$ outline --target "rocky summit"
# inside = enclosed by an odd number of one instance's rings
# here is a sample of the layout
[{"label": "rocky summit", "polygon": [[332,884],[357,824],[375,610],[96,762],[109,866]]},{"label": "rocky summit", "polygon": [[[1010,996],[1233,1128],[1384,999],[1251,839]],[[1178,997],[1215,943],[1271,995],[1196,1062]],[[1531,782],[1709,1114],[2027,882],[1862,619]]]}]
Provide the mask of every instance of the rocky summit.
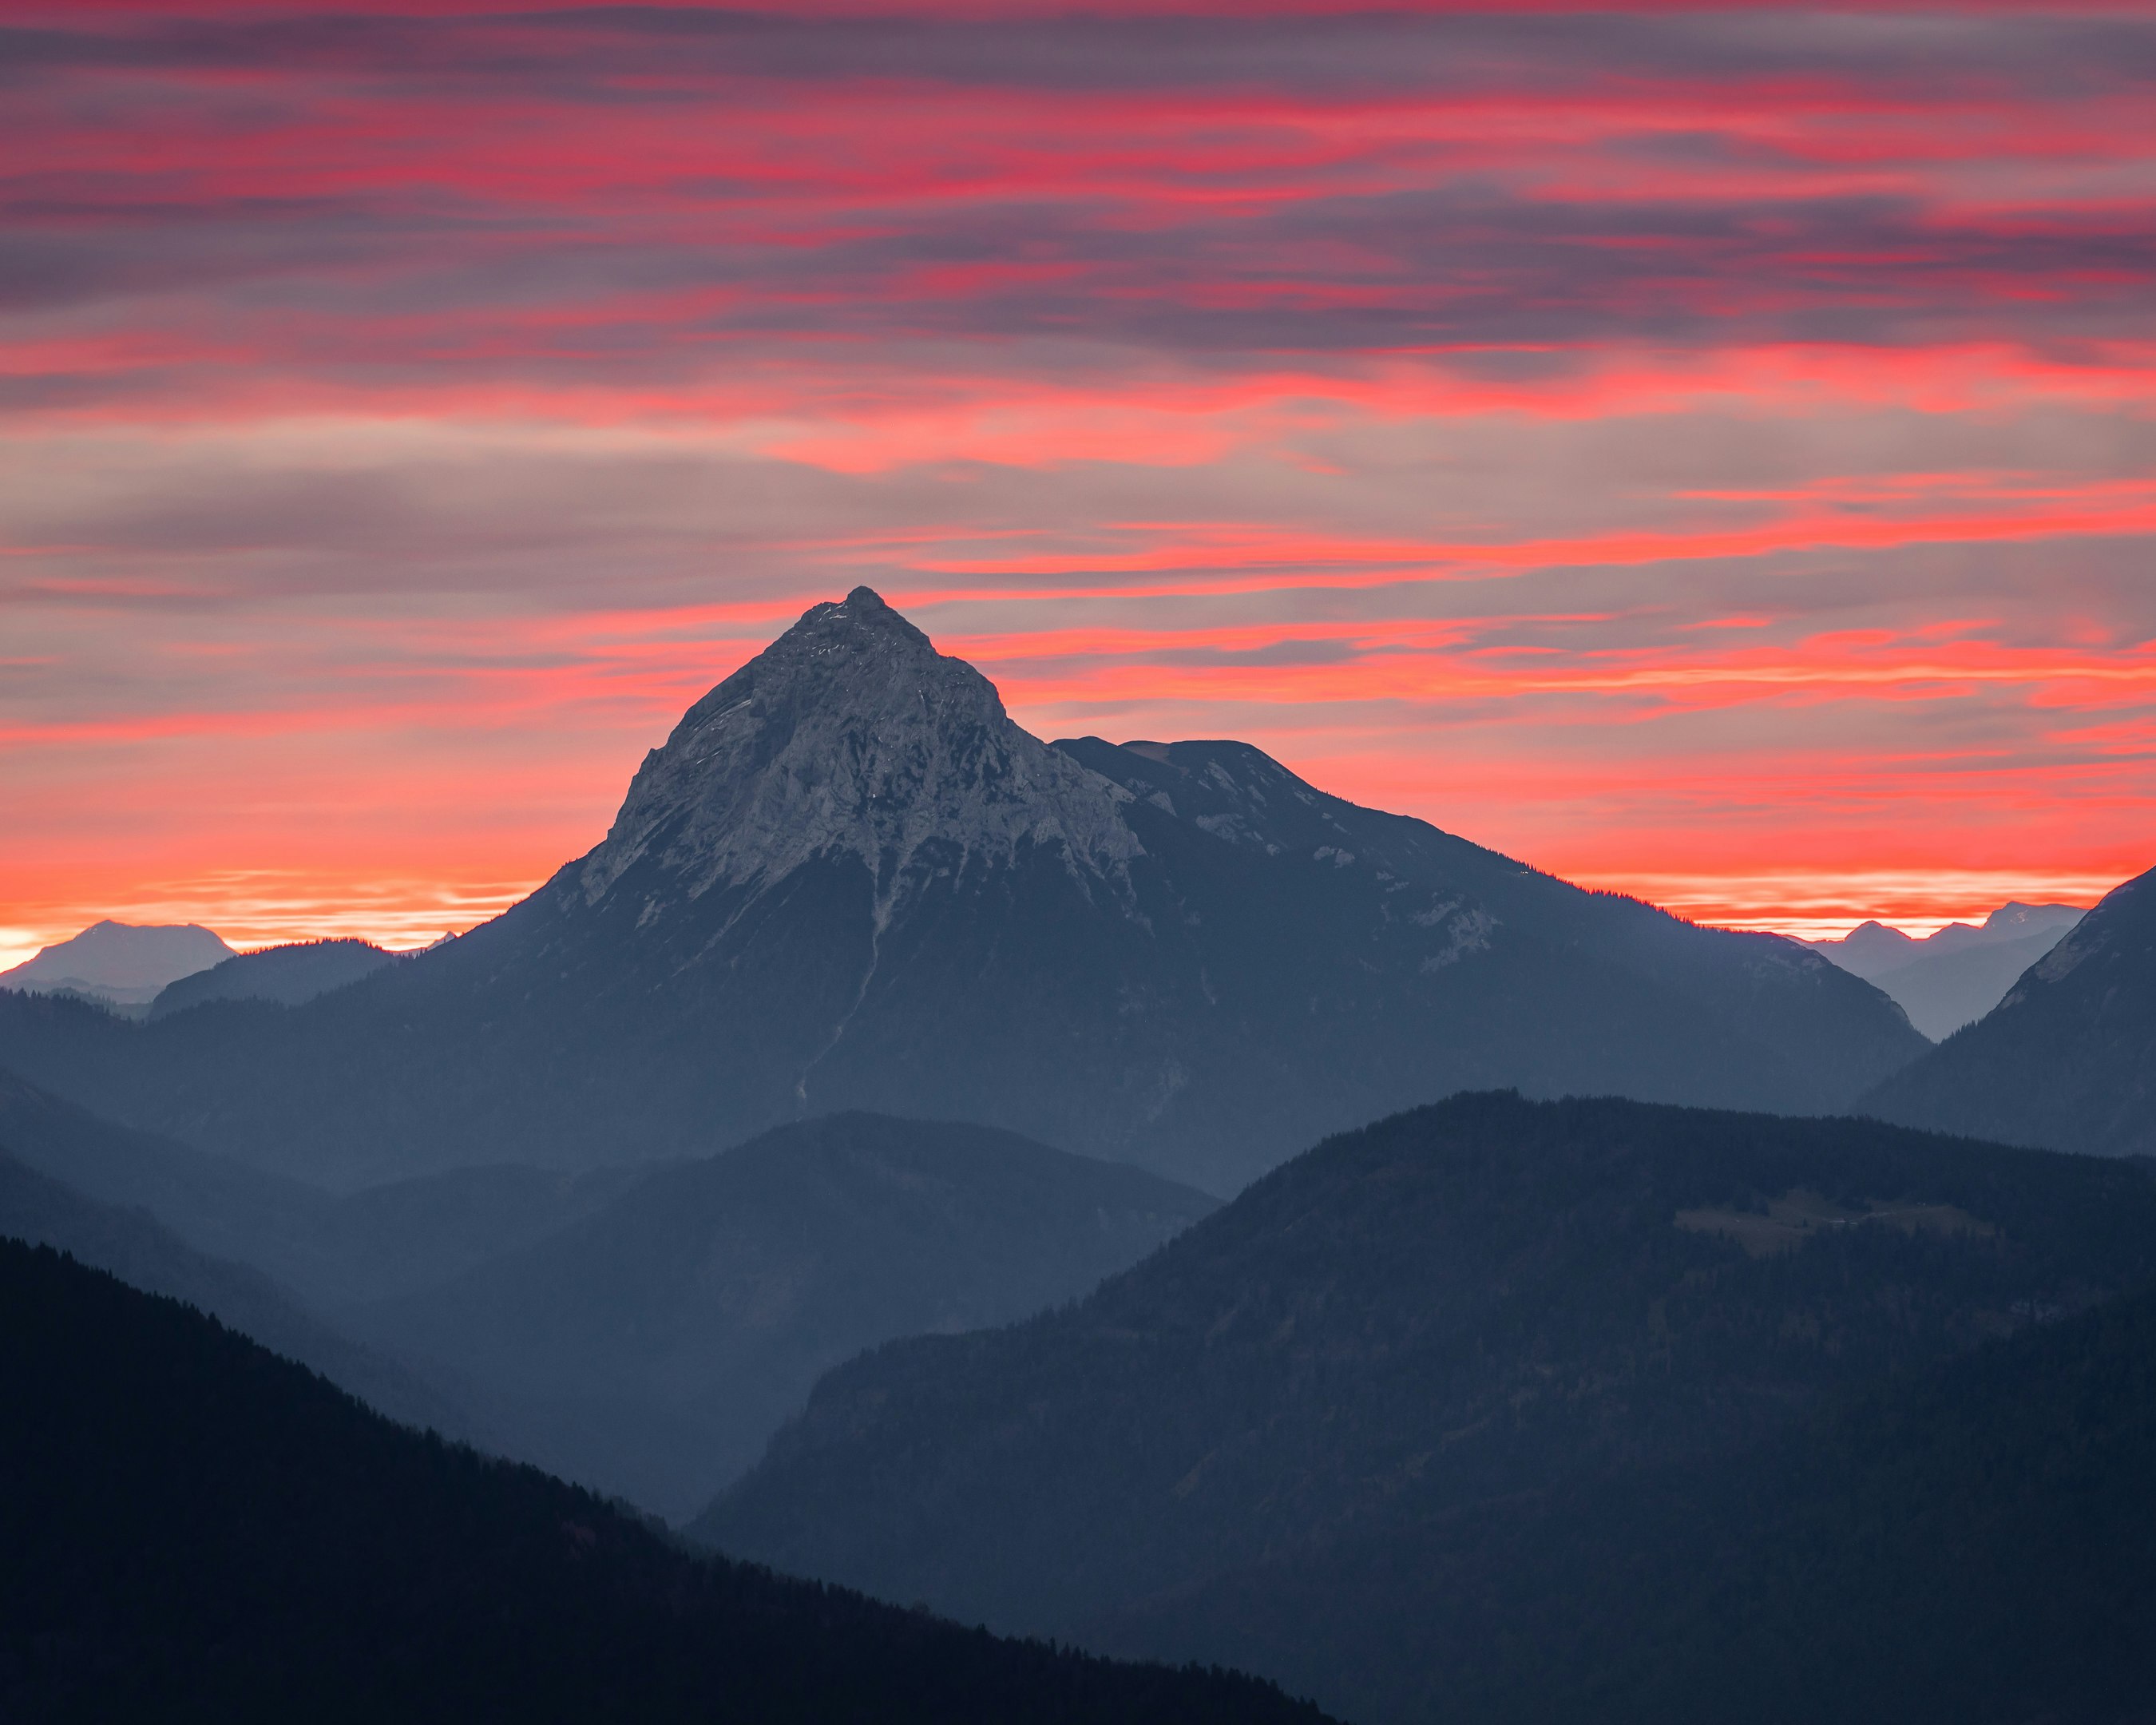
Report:
[{"label": "rocky summit", "polygon": [[1006,714],[993,685],[964,661],[939,655],[926,636],[865,586],[839,603],[815,605],[779,640],[691,707],[664,747],[648,755],[607,838],[574,875],[587,902],[596,906],[633,876],[647,889],[639,917],[647,923],[715,889],[772,890],[811,861],[856,858],[874,881],[875,921],[880,929],[932,880],[1014,866],[1024,852],[1058,856],[1074,878],[1128,904],[1130,863],[1141,852],[1117,806],[1130,797],[1020,729]]},{"label": "rocky summit", "polygon": [[1839,1109],[1925,1047],[1898,1009],[1870,985],[1789,941],[1697,928],[1636,901],[1584,891],[1423,823],[1332,798],[1254,747],[1232,742],[1040,742],[1009,719],[993,685],[861,588],[819,606],[696,704],[638,773],[606,838],[510,912],[453,942],[301,1005],[216,1002],[131,1028],[67,1004],[0,1001],[0,1064],[138,1126],[308,1177],[350,1183],[465,1163],[536,1160],[568,1168],[708,1152],[788,1120],[850,1107],[992,1125],[1228,1193],[1323,1133],[1471,1086],[1808,1111]]}]

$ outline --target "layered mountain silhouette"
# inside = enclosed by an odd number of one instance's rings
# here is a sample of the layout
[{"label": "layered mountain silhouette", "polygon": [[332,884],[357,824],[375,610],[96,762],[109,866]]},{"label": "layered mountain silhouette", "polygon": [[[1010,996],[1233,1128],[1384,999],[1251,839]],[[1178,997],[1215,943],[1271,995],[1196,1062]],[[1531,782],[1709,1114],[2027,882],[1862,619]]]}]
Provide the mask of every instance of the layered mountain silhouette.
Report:
[{"label": "layered mountain silhouette", "polygon": [[379,1411],[407,1424],[475,1439],[485,1435],[464,1410],[434,1387],[321,1321],[287,1291],[256,1269],[199,1253],[146,1212],[95,1201],[26,1165],[0,1147],[0,1236],[63,1250],[85,1266],[108,1271],[133,1287],[182,1301],[278,1353],[303,1363]]},{"label": "layered mountain silhouette", "polygon": [[122,1127],[0,1070],[0,1142],[26,1164],[94,1201],[147,1213],[185,1243],[211,1257],[253,1265],[327,1312],[395,1297],[445,1282],[480,1264],[539,1240],[596,1209],[642,1178],[639,1168],[601,1170],[581,1177],[512,1165],[464,1168],[336,1195],[165,1137]]},{"label": "layered mountain silhouette", "polygon": [[[0,1072],[0,1141],[48,1178],[17,1168],[17,1186],[39,1195],[16,1233],[65,1247],[140,1286],[187,1297],[280,1351],[303,1358],[396,1416],[485,1434],[490,1447],[680,1520],[746,1468],[829,1366],[896,1336],[1000,1324],[1083,1295],[1216,1207],[1210,1197],[1127,1166],[1072,1156],[994,1129],[853,1114],[788,1125],[715,1158],[574,1175],[511,1165],[459,1169],[336,1195],[109,1122]],[[0,1230],[12,1214],[0,1177]]]},{"label": "layered mountain silhouette", "polygon": [[68,940],[45,947],[30,959],[0,973],[0,988],[36,993],[67,992],[123,1006],[147,1004],[169,983],[215,966],[234,957],[233,949],[211,931],[198,925],[131,925],[106,918]]},{"label": "layered mountain silhouette", "polygon": [[1882,1118],[2015,1142],[2101,1154],[2156,1154],[2156,870],[2116,888],[2019,978],[1994,1010],[1871,1092],[1861,1106]]},{"label": "layered mountain silhouette", "polygon": [[516,1455],[675,1519],[686,1519],[750,1464],[823,1372],[863,1349],[903,1335],[965,1330],[1009,1322],[1085,1294],[1216,1207],[1205,1195],[1128,1167],[1071,1156],[990,1128],[849,1114],[779,1128],[718,1157],[658,1170],[588,1218],[441,1286],[351,1315],[360,1332],[405,1358],[433,1363],[474,1398]]},{"label": "layered mountain silhouette", "polygon": [[583,1722],[606,1719],[1027,1725],[1316,1723],[1320,1715],[1259,1682],[1222,1673],[1115,1665],[1037,1645],[1014,1645],[907,1610],[683,1552],[583,1491],[388,1424],[323,1382],[174,1302],[145,1296],[52,1252],[0,1240],[0,1717],[38,1719]]},{"label": "layered mountain silhouette", "polygon": [[[1462,1096],[1332,1140],[1284,1166],[1081,1305],[999,1331],[896,1343],[833,1372],[755,1469],[690,1529],[725,1550],[998,1625],[1205,1659],[1233,1655],[1360,1717],[1423,1716],[1371,1710],[1376,1698],[1443,1692],[1450,1656],[1477,1624],[1493,1640],[1478,1659],[1543,1660],[1579,1629],[1559,1610],[1510,1620],[1491,1604],[1516,1543],[1533,1541],[1549,1497],[1658,1470],[1711,1471],[1775,1443],[1825,1398],[1933,1365],[1979,1343],[2066,1316],[2156,1272],[2156,1184],[2139,1164],[2007,1149],[1847,1119],[1794,1120],[1599,1101],[1543,1103],[1488,1094]],[[1419,1553],[1472,1523],[1483,1555],[1423,1567]],[[1322,1574],[1342,1591],[1306,1617],[1306,1577]],[[1228,1617],[1259,1627],[1227,1640]]]},{"label": "layered mountain silhouette", "polygon": [[979,1122],[1228,1192],[1324,1132],[1465,1087],[1494,1085],[1800,1111],[1841,1107],[1926,1046],[1900,1010],[1869,985],[1790,941],[1697,929],[1636,901],[1584,892],[1429,826],[1326,797],[1255,749],[1230,743],[1045,745],[1009,720],[992,685],[864,588],[819,606],[695,706],[640,769],[605,840],[504,916],[435,950],[288,1010],[252,1001],[208,1004],[134,1028],[60,1003],[0,999],[0,1063],[121,1121],[320,1181],[354,1185],[462,1163],[526,1162],[572,1168],[701,1153],[793,1118],[850,1108]]},{"label": "layered mountain silhouette", "polygon": [[1841,967],[1871,980],[1920,960],[2051,936],[2054,943],[2086,913],[2080,906],[2054,903],[2034,905],[2011,901],[1988,915],[1981,924],[1953,922],[1920,938],[1873,919],[1864,922],[1845,937],[1804,942]]},{"label": "layered mountain silhouette", "polygon": [[1919,941],[1875,921],[1864,923],[1842,940],[1810,942],[1813,947],[1841,967],[1868,979],[1902,1005],[1917,1029],[1938,1040],[1983,1016],[2003,999],[2024,971],[2047,954],[2085,913],[2077,907],[2063,905],[2027,905],[2015,902],[1992,912],[1981,925],[1953,922]]},{"label": "layered mountain silhouette", "polygon": [[212,1000],[260,999],[295,1006],[371,974],[394,961],[393,955],[371,942],[356,939],[326,939],[268,947],[229,958],[165,985],[151,1003],[149,1016],[157,1018]]}]

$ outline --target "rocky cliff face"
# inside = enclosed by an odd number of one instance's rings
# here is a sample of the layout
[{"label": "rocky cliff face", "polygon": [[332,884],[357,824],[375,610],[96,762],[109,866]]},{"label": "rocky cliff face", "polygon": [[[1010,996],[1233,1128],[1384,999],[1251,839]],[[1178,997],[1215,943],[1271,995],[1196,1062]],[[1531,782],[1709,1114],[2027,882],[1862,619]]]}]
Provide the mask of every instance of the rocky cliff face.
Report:
[{"label": "rocky cliff face", "polygon": [[[649,862],[682,900],[729,886],[768,891],[811,860],[857,857],[875,880],[880,922],[933,870],[1010,867],[1024,850],[1056,854],[1075,881],[1127,903],[1129,865],[1142,849],[1121,816],[1127,793],[1024,732],[1007,716],[993,685],[963,661],[937,654],[928,638],[865,586],[839,603],[814,606],[777,643],[696,703],[662,747],[648,755],[605,841],[585,859],[577,876],[587,903],[598,904],[640,862]],[[647,922],[665,914],[668,900],[654,896],[638,913]]]}]

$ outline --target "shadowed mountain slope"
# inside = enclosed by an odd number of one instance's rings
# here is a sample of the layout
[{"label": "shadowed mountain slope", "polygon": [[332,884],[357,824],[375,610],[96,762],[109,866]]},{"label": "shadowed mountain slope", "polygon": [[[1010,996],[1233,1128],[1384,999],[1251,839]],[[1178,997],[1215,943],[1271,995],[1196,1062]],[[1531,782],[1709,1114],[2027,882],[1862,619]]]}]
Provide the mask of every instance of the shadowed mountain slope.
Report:
[{"label": "shadowed mountain slope", "polygon": [[0,1244],[0,1717],[28,1719],[562,1721],[950,1722],[1178,1722],[1249,1725],[1317,1718],[1261,1684],[1224,1674],[1122,1666],[983,1634],[738,1565],[690,1558],[583,1491],[384,1423],[318,1379],[172,1302],[151,1299],[49,1253]]},{"label": "shadowed mountain slope", "polygon": [[1889,1120],[2000,1140],[2100,1154],[2156,1153],[2156,870],[2116,888],[2020,978],[1994,1010],[1876,1089],[1861,1104],[1866,1111]]},{"label": "shadowed mountain slope", "polygon": [[[1856,1121],[1774,1119],[1605,1101],[1541,1103],[1482,1094],[1457,1098],[1331,1140],[1281,1168],[1079,1306],[995,1332],[895,1343],[831,1373],[752,1471],[692,1527],[729,1550],[1004,1626],[1065,1635],[1188,1589],[1243,1588],[1250,1599],[1329,1551],[1382,1538],[1410,1504],[1418,1517],[1504,1513],[1512,1501],[1625,1469],[1707,1464],[1766,1443],[1822,1395],[1929,1363],[2117,1291],[2156,1271],[2156,1185],[2138,1166],[1953,1141]],[[1394,1629],[1389,1666],[1355,1676],[1318,1630],[1296,1630],[1291,1611],[1250,1608],[1278,1637],[1265,1670],[1293,1670],[1330,1707],[1370,1686],[1439,1680],[1415,1662],[1428,1637],[1376,1571],[1327,1617],[1360,1611]]]},{"label": "shadowed mountain slope", "polygon": [[141,1211],[95,1202],[25,1165],[0,1148],[0,1235],[65,1251],[86,1266],[108,1271],[132,1287],[185,1301],[276,1353],[311,1367],[377,1410],[407,1424],[469,1438],[479,1435],[467,1414],[426,1383],[317,1320],[270,1279],[250,1267],[206,1257]]},{"label": "shadowed mountain slope", "polygon": [[1009,1322],[1086,1293],[1214,1209],[1214,1200],[1135,1168],[1068,1155],[989,1128],[851,1114],[783,1127],[717,1157],[658,1171],[591,1216],[439,1287],[352,1316],[360,1330],[408,1356],[439,1362],[475,1393],[500,1398],[494,1421],[522,1456],[677,1519],[692,1513],[750,1464],[823,1371],[866,1348],[902,1334],[964,1330]]},{"label": "shadowed mountain slope", "polygon": [[1775,937],[1697,927],[1635,899],[1585,891],[1413,819],[1363,808],[1316,789],[1253,747],[1234,742],[1113,744],[1087,737],[1055,745],[1132,794],[1126,819],[1214,925],[1196,936],[1215,990],[1271,1004],[1275,1043],[1315,1034],[1326,1044],[1308,1082],[1322,1096],[1329,1075],[1344,1073],[1383,1106],[1355,1109],[1348,1085],[1337,1079],[1325,1112],[1305,1109],[1306,1144],[1322,1133],[1461,1088],[1505,1084],[1537,1093],[1605,1093],[1729,1106],[1765,1105],[1806,1112],[1846,1101],[1858,1074],[1896,1067],[1923,1047],[1893,1007],[1795,943]]},{"label": "shadowed mountain slope", "polygon": [[1173,745],[1163,760],[1088,742],[1052,749],[1012,722],[991,684],[865,589],[819,607],[696,704],[638,773],[607,839],[506,915],[459,939],[290,1010],[225,1002],[134,1027],[59,1003],[0,999],[0,1062],[106,1115],[329,1184],[362,1184],[462,1163],[526,1162],[567,1168],[696,1154],[795,1117],[851,1108],[984,1122],[1228,1192],[1322,1132],[1465,1087],[1508,1083],[1543,1093],[1611,1090],[1668,1100],[1814,1111],[1840,1106],[1925,1047],[1896,1006],[1794,942],[1698,930],[1638,903],[1582,892],[1417,822],[1352,808],[1240,745]]}]

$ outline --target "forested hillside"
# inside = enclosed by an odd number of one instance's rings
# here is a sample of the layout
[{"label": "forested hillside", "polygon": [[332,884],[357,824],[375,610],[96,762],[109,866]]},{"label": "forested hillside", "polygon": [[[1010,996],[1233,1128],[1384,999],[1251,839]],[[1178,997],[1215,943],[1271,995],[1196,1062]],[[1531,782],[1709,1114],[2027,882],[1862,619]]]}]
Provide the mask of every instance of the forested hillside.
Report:
[{"label": "forested hillside", "polygon": [[[1300,1620],[1264,1602],[1337,1552],[1384,1547],[1393,1528],[1481,1516],[1495,1542],[1545,1493],[1640,1469],[1716,1466],[1774,1440],[1812,1406],[2089,1306],[2156,1271],[2156,1186],[2136,1164],[2005,1149],[1850,1120],[1799,1121],[1598,1101],[1537,1104],[1504,1094],[1465,1096],[1331,1140],[1290,1163],[1080,1306],[996,1332],[895,1343],[833,1373],[754,1471],[695,1527],[724,1548],[1002,1625],[1065,1635],[1209,1589],[1269,1630],[1236,1655],[1307,1682],[1326,1702],[1440,1671],[1418,1649],[1444,1632],[1445,1599],[1399,1607],[1411,1562],[1337,1568],[1337,1610]],[[1399,1632],[1345,1651],[1317,1620],[1360,1613]]]},{"label": "forested hillside", "polygon": [[684,1553],[583,1491],[388,1424],[324,1383],[173,1302],[146,1296],[51,1252],[0,1241],[0,1479],[37,1481],[36,1491],[0,1491],[0,1717],[29,1720],[587,1722],[597,1719],[868,1722],[1314,1725],[1319,1715],[1248,1678],[1117,1665],[1035,1645],[1017,1645],[850,1594]]},{"label": "forested hillside", "polygon": [[2156,1292],[2143,1292],[1979,1349],[1974,1356],[1839,1398],[1759,1454],[1599,1476],[1462,1515],[1409,1493],[1382,1529],[1116,1614],[1088,1627],[1090,1645],[1132,1653],[1176,1649],[1320,1688],[1342,1712],[1373,1725],[1713,1725],[1738,1718],[1768,1725],[2015,1725],[2148,1720],[2156,1687],[2148,1628],[2156,1612]]}]

